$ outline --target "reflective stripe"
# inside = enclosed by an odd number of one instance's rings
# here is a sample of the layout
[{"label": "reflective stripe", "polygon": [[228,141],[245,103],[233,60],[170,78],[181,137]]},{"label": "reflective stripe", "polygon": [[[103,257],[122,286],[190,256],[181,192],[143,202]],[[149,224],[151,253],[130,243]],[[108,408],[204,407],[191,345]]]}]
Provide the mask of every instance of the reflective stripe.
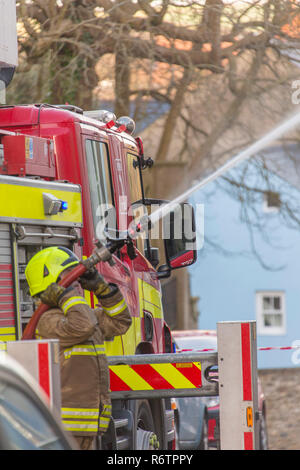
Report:
[{"label": "reflective stripe", "polygon": [[101,413],[101,416],[109,416],[111,415],[111,411],[112,409],[111,405],[104,405],[103,410]]},{"label": "reflective stripe", "polygon": [[110,315],[110,316],[114,316],[119,314],[127,308],[127,306],[124,299],[122,301],[114,305],[113,307],[109,308],[105,307],[103,308],[104,312]]},{"label": "reflective stripe", "polygon": [[[79,432],[98,432],[98,427],[99,409],[69,408],[62,408],[61,413],[62,421],[64,426],[67,431]],[[99,426],[104,432],[108,427],[110,420],[111,405],[104,405],[103,413],[102,411],[99,422]],[[104,414],[107,416],[102,416]]]},{"label": "reflective stripe", "polygon": [[73,347],[64,350],[64,357],[67,359],[71,357],[72,356],[95,356],[103,354],[105,354],[105,348],[104,344],[100,345],[86,345],[82,344],[84,345],[77,345]]},{"label": "reflective stripe", "polygon": [[39,332],[37,328],[35,331],[35,335],[36,339],[41,339],[39,340],[43,339],[41,335],[39,335]]},{"label": "reflective stripe", "polygon": [[110,418],[106,418],[102,417],[100,419],[100,427],[105,428],[107,428],[109,424]]},{"label": "reflective stripe", "polygon": [[84,298],[79,296],[77,297],[72,297],[67,300],[61,307],[64,313],[65,315],[71,307],[75,305],[82,304],[88,305],[88,304]]},{"label": "reflective stripe", "polygon": [[100,418],[99,424],[101,428],[103,428],[107,429],[108,426],[110,421],[111,413],[112,408],[111,405],[103,405],[103,409],[101,413]]},{"label": "reflective stripe", "polygon": [[[61,416],[63,424],[66,430],[76,432],[76,431],[85,432],[98,432],[98,425],[99,411],[98,409],[78,408],[61,408]],[[103,410],[100,416],[99,422],[99,426],[104,432],[107,429],[110,421],[111,411],[111,405],[104,405]]]},{"label": "reflective stripe", "polygon": [[98,424],[96,421],[95,423],[91,422],[85,422],[79,421],[81,422],[73,421],[64,421],[63,419],[63,423],[66,430],[76,432],[76,431],[87,432],[97,432],[98,430]]},{"label": "reflective stripe", "polygon": [[76,432],[76,431],[87,432],[98,432],[98,425],[99,411],[98,409],[80,408],[61,408],[61,415],[63,424],[66,430]]},{"label": "reflective stripe", "polygon": [[62,408],[61,410],[61,414],[62,418],[72,418],[74,417],[78,419],[85,419],[89,418],[98,420],[99,411],[98,409],[94,409],[74,408]]}]

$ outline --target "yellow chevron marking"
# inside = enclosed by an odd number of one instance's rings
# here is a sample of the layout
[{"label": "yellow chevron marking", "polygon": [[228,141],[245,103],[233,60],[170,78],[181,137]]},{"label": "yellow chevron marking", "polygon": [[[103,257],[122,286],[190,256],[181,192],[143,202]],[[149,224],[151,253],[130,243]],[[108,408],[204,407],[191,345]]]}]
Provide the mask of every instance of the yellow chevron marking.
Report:
[{"label": "yellow chevron marking", "polygon": [[178,370],[171,364],[152,364],[153,369],[154,369],[171,384],[174,388],[178,389],[183,388],[181,389],[190,388],[196,388],[188,379],[181,374],[179,370]]},{"label": "yellow chevron marking", "polygon": [[121,379],[133,390],[153,390],[153,387],[152,387],[129,366],[123,365],[119,365],[121,366],[110,366],[110,369]]}]

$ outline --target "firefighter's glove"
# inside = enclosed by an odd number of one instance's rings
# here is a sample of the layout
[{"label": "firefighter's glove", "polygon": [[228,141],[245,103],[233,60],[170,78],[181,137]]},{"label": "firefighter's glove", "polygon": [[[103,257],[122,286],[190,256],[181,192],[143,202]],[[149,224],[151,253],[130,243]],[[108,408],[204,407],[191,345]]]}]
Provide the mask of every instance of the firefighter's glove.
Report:
[{"label": "firefighter's glove", "polygon": [[40,296],[41,301],[51,307],[57,307],[60,299],[64,294],[66,289],[56,283],[51,283],[47,288]]},{"label": "firefighter's glove", "polygon": [[84,273],[78,280],[81,286],[84,290],[92,291],[97,297],[102,295],[106,295],[110,293],[110,288],[98,271],[97,272],[96,268],[92,268]]}]

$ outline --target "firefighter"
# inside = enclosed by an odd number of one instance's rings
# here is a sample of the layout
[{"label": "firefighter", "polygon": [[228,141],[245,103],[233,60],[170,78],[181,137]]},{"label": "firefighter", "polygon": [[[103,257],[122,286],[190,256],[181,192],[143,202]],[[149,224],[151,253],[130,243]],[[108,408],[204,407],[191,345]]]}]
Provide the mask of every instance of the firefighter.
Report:
[{"label": "firefighter", "polygon": [[37,325],[36,334],[36,339],[58,339],[60,343],[60,356],[62,399],[62,421],[66,430],[71,432],[76,439],[80,449],[85,450],[94,449],[96,444],[96,436],[101,436],[107,429],[110,420],[111,410],[111,403],[109,393],[109,371],[105,352],[104,341],[125,333],[131,324],[131,319],[129,311],[121,293],[116,285],[106,283],[96,269],[90,270],[78,280],[82,288],[93,292],[102,306],[92,310],[85,299],[74,284],[67,288],[62,287],[58,283],[79,261],[73,252],[63,247],[50,247],[42,250],[32,257],[27,266],[25,272],[31,295],[37,306],[42,302],[50,306],[49,310],[42,315]]}]

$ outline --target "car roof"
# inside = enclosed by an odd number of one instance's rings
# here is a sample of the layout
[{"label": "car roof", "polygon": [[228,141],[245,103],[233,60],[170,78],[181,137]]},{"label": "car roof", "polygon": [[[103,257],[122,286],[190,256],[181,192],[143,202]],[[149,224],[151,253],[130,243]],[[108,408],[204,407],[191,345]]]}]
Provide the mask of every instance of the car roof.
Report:
[{"label": "car roof", "polygon": [[66,450],[77,449],[76,444],[73,440],[73,437],[68,434],[64,429],[61,422],[59,410],[50,407],[49,401],[46,394],[27,370],[23,366],[7,353],[4,351],[0,351],[0,380],[11,384],[13,388],[17,388],[32,400],[33,400],[37,408],[39,408],[44,416],[56,431],[63,440]]},{"label": "car roof", "polygon": [[39,387],[37,383],[24,367],[12,357],[4,351],[1,351],[0,356],[0,375],[5,374],[7,378],[9,378],[23,387],[26,387],[40,399],[47,408],[49,408],[49,403],[46,395],[43,389]]}]

